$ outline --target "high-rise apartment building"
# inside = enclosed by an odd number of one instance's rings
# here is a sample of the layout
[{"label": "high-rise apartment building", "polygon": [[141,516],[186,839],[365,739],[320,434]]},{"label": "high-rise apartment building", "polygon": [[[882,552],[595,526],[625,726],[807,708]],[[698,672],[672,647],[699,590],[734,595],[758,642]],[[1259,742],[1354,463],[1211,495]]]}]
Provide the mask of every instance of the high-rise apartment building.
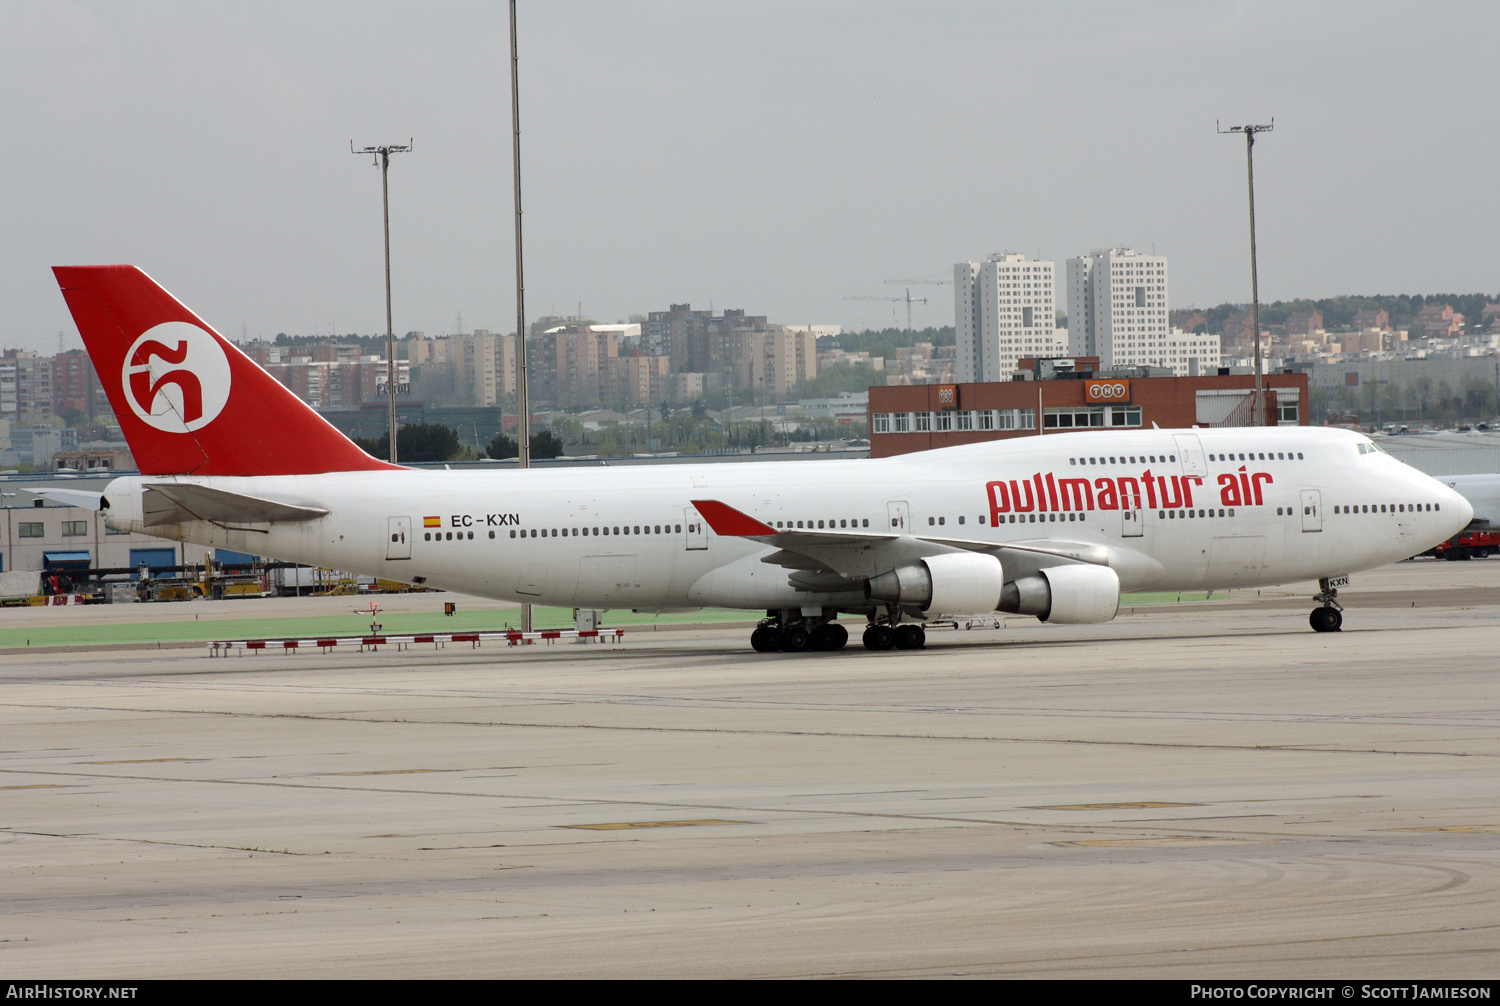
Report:
[{"label": "high-rise apartment building", "polygon": [[811,330],[794,330],[778,325],[770,325],[761,330],[737,332],[735,343],[735,387],[753,389],[760,397],[771,396],[780,397],[792,394],[799,383],[817,377],[816,335]]},{"label": "high-rise apartment building", "polygon": [[639,325],[571,325],[552,328],[528,340],[528,362],[531,367],[529,387],[536,401],[556,404],[561,407],[602,405],[612,399],[610,361],[620,356],[619,343],[622,335],[639,334]]},{"label": "high-rise apartment building", "polygon": [[609,376],[619,400],[632,405],[648,405],[665,400],[667,386],[670,382],[671,369],[669,356],[638,354],[624,357],[613,357],[608,360]]},{"label": "high-rise apartment building", "polygon": [[668,311],[650,312],[641,328],[641,347],[646,355],[668,357],[672,373],[702,373],[705,388],[715,381],[780,395],[790,393],[797,382],[811,379],[817,374],[816,340],[819,335],[836,334],[836,327],[803,325],[790,327],[768,323],[766,316],[751,316],[741,309],[727,309],[721,315],[693,310],[689,304],[672,304]]},{"label": "high-rise apartment building", "polygon": [[429,338],[422,332],[410,332],[404,341],[408,362],[421,386],[412,390],[419,397],[488,407],[498,404],[503,397],[516,391],[515,339],[513,335],[503,335],[477,328],[472,333]]},{"label": "high-rise apartment building", "polygon": [[1142,254],[1128,247],[1097,250],[1067,261],[1067,287],[1069,354],[1076,356],[1098,356],[1101,368],[1144,366],[1170,368],[1179,376],[1188,376],[1218,368],[1221,358],[1219,336],[1186,333],[1170,325],[1168,306],[1168,270],[1166,256]]},{"label": "high-rise apartment building", "polygon": [[0,420],[13,421],[17,419],[18,406],[17,399],[17,365],[13,356],[0,356]]},{"label": "high-rise apartment building", "polygon": [[1055,265],[1052,261],[1031,260],[1019,253],[997,253],[980,262],[962,262],[955,265],[956,374],[959,382],[1007,381],[1020,358],[1062,355],[1067,348],[1056,327]]},{"label": "high-rise apartment building", "polygon": [[4,367],[0,371],[0,411],[17,418],[23,423],[41,423],[54,413],[53,376],[53,363],[51,357],[27,350],[7,349],[0,357]]},{"label": "high-rise apartment building", "polygon": [[52,357],[53,375],[53,412],[60,416],[76,411],[88,418],[94,418],[102,401],[104,414],[109,414],[109,408],[88,355],[83,350],[71,350]]},{"label": "high-rise apartment building", "polygon": [[1167,257],[1142,254],[1129,248],[1100,249],[1067,261],[1067,294],[1070,353],[1075,356],[1099,356],[1101,367],[1160,365],[1166,357],[1169,334]]}]

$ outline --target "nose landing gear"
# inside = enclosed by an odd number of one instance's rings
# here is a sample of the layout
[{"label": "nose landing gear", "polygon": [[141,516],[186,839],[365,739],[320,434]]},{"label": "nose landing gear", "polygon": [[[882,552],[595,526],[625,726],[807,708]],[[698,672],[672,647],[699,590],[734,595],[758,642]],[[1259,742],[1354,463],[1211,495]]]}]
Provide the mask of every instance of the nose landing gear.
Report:
[{"label": "nose landing gear", "polygon": [[1310,624],[1314,631],[1321,632],[1331,632],[1340,631],[1342,622],[1342,614],[1339,609],[1328,606],[1313,609],[1309,617]]},{"label": "nose landing gear", "polygon": [[1337,587],[1348,585],[1348,576],[1330,578],[1326,577],[1319,580],[1320,591],[1313,598],[1322,605],[1310,612],[1309,623],[1312,629],[1317,632],[1334,632],[1341,631],[1342,621],[1342,608],[1337,599]]}]

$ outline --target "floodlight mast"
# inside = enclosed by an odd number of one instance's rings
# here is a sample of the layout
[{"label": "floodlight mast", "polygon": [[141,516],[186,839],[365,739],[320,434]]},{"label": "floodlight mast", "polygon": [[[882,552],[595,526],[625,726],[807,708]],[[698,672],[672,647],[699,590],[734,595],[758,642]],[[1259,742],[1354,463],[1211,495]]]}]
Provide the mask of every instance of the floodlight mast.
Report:
[{"label": "floodlight mast", "polygon": [[1253,147],[1255,134],[1272,131],[1274,127],[1274,115],[1269,124],[1236,126],[1224,129],[1216,119],[1216,131],[1222,134],[1244,133],[1246,141],[1248,182],[1252,285],[1252,323],[1254,330],[1254,372],[1255,380],[1253,425],[1259,426],[1264,425],[1263,371],[1258,313],[1258,288],[1253,175]]},{"label": "floodlight mast", "polygon": [[[516,288],[517,329],[516,336],[518,425],[517,430],[518,466],[523,469],[531,467],[530,428],[524,300],[524,278],[522,248],[522,206],[518,71],[517,21],[517,0],[510,0],[509,11],[512,105]],[[532,605],[522,604],[520,618],[523,631],[531,631],[533,627]]]},{"label": "floodlight mast", "polygon": [[389,459],[392,464],[397,463],[396,367],[393,332],[392,310],[388,189],[388,176],[389,156],[394,153],[411,152],[414,138],[409,138],[408,145],[388,145],[372,146],[356,150],[351,137],[351,153],[373,155],[375,165],[382,169],[382,186],[384,229],[386,305],[387,323],[387,376]]}]

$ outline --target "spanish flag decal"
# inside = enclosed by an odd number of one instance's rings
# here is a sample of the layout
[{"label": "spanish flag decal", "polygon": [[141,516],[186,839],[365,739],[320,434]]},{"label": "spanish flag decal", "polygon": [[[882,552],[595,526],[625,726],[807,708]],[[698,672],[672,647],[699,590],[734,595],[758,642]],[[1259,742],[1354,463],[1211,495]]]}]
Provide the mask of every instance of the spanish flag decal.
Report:
[{"label": "spanish flag decal", "polygon": [[424,528],[434,528],[441,527],[441,518],[437,516],[425,516],[423,519],[423,524]]}]

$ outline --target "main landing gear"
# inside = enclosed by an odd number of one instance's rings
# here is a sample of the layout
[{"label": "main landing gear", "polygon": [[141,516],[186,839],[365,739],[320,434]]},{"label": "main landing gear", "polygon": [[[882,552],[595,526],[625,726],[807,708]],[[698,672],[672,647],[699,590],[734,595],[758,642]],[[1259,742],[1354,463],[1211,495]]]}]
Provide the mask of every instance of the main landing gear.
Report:
[{"label": "main landing gear", "polygon": [[1309,622],[1312,629],[1317,632],[1336,632],[1341,630],[1342,622],[1342,609],[1337,600],[1337,584],[1342,585],[1347,584],[1347,577],[1321,578],[1319,582],[1320,591],[1313,598],[1321,604],[1310,613]]},{"label": "main landing gear", "polygon": [[863,645],[869,650],[919,649],[925,646],[925,630],[922,626],[913,624],[902,624],[894,627],[879,623],[868,626],[863,635]]},{"label": "main landing gear", "polygon": [[863,635],[863,645],[870,650],[911,649],[919,649],[925,646],[925,630],[921,625],[899,622],[900,610],[892,605],[884,618],[873,616]]},{"label": "main landing gear", "polygon": [[[807,617],[801,617],[795,608],[788,611],[770,611],[752,633],[750,641],[753,649],[760,653],[822,651],[842,649],[848,642],[849,634],[847,629],[833,620],[833,614]],[[867,650],[914,650],[924,648],[926,640],[925,628],[920,624],[899,622],[901,611],[892,604],[885,613],[872,616],[861,640]]]},{"label": "main landing gear", "polygon": [[824,619],[800,619],[787,621],[778,615],[773,615],[760,623],[752,633],[751,640],[752,648],[761,653],[781,651],[797,653],[813,650],[836,650],[844,647],[848,641],[848,630],[832,620],[832,615]]}]

